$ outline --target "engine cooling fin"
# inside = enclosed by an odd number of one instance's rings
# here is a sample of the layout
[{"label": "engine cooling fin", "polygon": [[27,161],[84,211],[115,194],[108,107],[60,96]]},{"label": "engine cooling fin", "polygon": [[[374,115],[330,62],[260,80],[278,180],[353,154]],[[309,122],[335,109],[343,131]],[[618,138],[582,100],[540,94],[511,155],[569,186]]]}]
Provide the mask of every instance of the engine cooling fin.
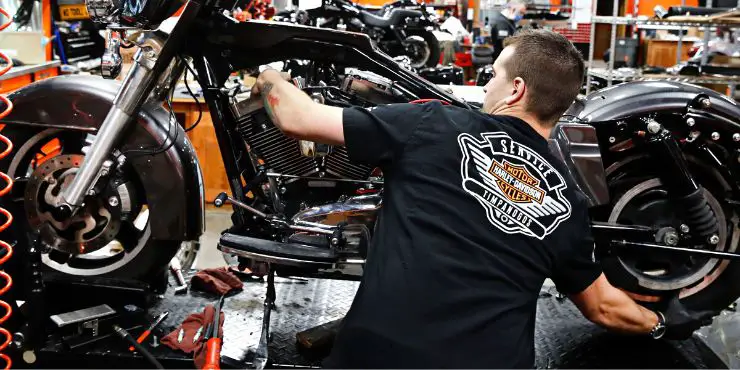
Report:
[{"label": "engine cooling fin", "polygon": [[334,146],[332,152],[324,157],[310,158],[301,154],[299,141],[285,136],[270,120],[264,108],[260,108],[240,117],[237,123],[237,130],[253,152],[264,161],[267,168],[274,172],[295,176],[311,176],[323,172],[334,177],[355,180],[365,180],[370,176],[373,167],[352,163],[346,148],[339,146]]}]

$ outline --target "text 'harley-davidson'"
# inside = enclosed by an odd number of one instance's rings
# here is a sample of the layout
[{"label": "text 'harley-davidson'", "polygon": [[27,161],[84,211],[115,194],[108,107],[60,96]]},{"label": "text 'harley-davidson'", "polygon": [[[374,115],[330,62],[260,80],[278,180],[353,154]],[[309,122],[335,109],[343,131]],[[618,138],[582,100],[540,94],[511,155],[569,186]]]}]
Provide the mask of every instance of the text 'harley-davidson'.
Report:
[{"label": "text 'harley-davidson'", "polygon": [[[383,174],[375,168],[351,161],[345,148],[287,138],[270,122],[263,108],[238,87],[225,84],[233,71],[256,71],[267,63],[307,65],[292,81],[319,103],[342,107],[375,105],[433,99],[472,110],[467,103],[403,68],[375,46],[367,35],[292,24],[259,21],[239,22],[226,15],[233,6],[226,1],[199,1],[149,0],[128,4],[129,0],[88,0],[89,14],[124,36],[122,40],[113,39],[103,66],[113,78],[121,60],[115,54],[118,42],[138,46],[134,64],[121,83],[88,76],[64,76],[37,82],[10,95],[16,110],[2,121],[2,132],[19,144],[14,155],[0,161],[1,169],[17,180],[14,208],[24,211],[31,234],[38,234],[44,246],[43,263],[49,272],[71,276],[98,276],[146,280],[158,277],[183,241],[197,240],[203,232],[204,207],[203,182],[199,162],[185,132],[172,113],[171,96],[182,74],[196,76],[209,109],[232,194],[218,196],[215,205],[231,203],[233,224],[221,237],[218,249],[238,256],[256,270],[263,267],[270,278],[274,274],[359,279],[383,195]],[[740,295],[738,242],[740,107],[734,102],[705,88],[670,82],[635,82],[601,90],[575,103],[554,131],[550,144],[590,202],[596,253],[611,281],[647,305],[658,304],[666,293],[679,291],[683,300],[693,309],[721,309]]]}]

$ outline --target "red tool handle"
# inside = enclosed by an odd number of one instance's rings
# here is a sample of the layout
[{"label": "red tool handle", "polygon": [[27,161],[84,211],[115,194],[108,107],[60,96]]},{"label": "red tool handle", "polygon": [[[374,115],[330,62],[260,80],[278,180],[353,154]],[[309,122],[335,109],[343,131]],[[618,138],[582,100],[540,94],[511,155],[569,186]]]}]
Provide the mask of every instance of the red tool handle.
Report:
[{"label": "red tool handle", "polygon": [[[137,339],[137,343],[141,344],[151,333],[151,331],[149,330],[145,330]],[[132,346],[130,346],[129,349],[130,351],[134,351],[136,349]]]},{"label": "red tool handle", "polygon": [[207,341],[206,348],[206,356],[205,363],[203,369],[206,370],[220,370],[220,354],[221,346],[222,342],[220,338],[211,338]]}]

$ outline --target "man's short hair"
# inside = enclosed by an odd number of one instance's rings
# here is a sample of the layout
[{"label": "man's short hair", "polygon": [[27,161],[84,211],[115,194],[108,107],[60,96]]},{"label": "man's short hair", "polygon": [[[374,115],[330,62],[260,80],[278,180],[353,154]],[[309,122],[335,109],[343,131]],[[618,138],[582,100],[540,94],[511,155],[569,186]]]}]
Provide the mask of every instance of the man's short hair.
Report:
[{"label": "man's short hair", "polygon": [[515,49],[511,58],[503,67],[510,81],[519,76],[525,81],[528,92],[528,98],[525,109],[534,115],[539,120],[553,125],[573,102],[580,90],[583,82],[584,68],[584,62],[580,53],[570,41],[562,35],[551,31],[539,29],[526,29],[504,40],[504,47],[511,46]]}]

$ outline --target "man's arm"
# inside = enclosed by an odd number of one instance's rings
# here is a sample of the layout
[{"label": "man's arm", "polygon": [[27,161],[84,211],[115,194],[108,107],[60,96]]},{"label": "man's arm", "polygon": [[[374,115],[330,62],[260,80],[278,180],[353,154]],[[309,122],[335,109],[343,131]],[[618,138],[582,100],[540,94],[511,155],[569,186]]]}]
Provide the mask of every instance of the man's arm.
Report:
[{"label": "man's arm", "polygon": [[602,273],[593,283],[580,293],[569,295],[570,298],[587,319],[599,325],[611,330],[624,333],[647,334],[657,325],[659,319],[656,313],[637,304],[627,294],[611,285]]},{"label": "man's arm", "polygon": [[266,110],[274,124],[285,134],[294,138],[314,141],[329,144],[344,145],[343,119],[342,108],[323,105],[315,102],[305,93],[291,83],[285,80],[281,74],[274,70],[265,70],[258,78],[252,91],[253,95],[261,95]]}]

